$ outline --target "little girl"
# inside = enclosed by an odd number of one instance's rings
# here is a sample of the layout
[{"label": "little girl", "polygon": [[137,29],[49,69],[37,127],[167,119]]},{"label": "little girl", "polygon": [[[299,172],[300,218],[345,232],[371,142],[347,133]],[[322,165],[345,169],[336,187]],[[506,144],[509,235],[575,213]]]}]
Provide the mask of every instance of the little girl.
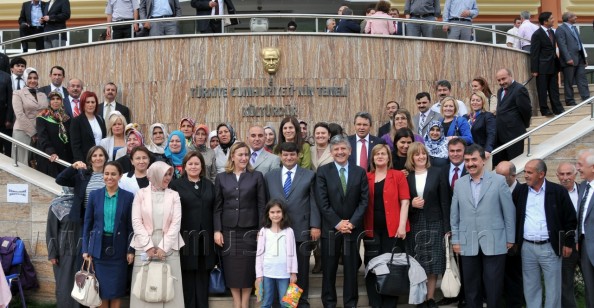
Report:
[{"label": "little girl", "polygon": [[289,219],[286,214],[285,205],[282,200],[274,199],[267,203],[263,223],[264,227],[259,231],[257,245],[256,268],[256,288],[262,281],[263,297],[261,308],[271,307],[276,288],[280,303],[285,294],[290,283],[295,283],[297,280],[297,262],[295,238],[293,230],[289,226]]}]

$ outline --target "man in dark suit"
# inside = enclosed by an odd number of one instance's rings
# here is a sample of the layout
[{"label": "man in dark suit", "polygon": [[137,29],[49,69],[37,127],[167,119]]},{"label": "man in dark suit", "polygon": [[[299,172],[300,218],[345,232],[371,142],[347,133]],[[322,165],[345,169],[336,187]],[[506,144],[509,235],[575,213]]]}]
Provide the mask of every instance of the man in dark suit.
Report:
[{"label": "man in dark suit", "polygon": [[423,137],[427,134],[427,132],[429,125],[432,121],[438,121],[442,119],[441,115],[437,112],[430,109],[431,102],[431,98],[429,92],[421,92],[416,95],[416,102],[419,113],[414,115],[412,120],[415,133]]},{"label": "man in dark suit", "polygon": [[280,144],[280,148],[282,167],[274,169],[269,172],[265,175],[265,179],[268,195],[268,200],[276,199],[285,200],[287,207],[285,209],[291,221],[291,227],[294,231],[297,250],[297,259],[299,271],[297,275],[297,284],[304,290],[299,301],[299,307],[309,307],[308,297],[309,283],[309,262],[312,248],[319,237],[321,232],[321,224],[320,213],[315,200],[315,179],[316,175],[313,171],[301,168],[297,165],[298,159],[298,148],[295,143],[288,142]]},{"label": "man in dark suit", "polygon": [[56,91],[62,94],[62,97],[67,97],[68,93],[67,88],[62,85],[65,77],[65,71],[63,67],[59,66],[53,66],[50,70],[50,76],[51,82],[49,85],[39,88],[39,90],[47,95],[51,92]]},{"label": "man in dark suit", "polygon": [[365,170],[356,165],[349,162],[351,147],[349,141],[343,135],[337,135],[330,140],[330,147],[334,162],[318,167],[316,182],[316,200],[322,216],[322,257],[324,261],[323,270],[322,301],[325,308],[336,308],[337,300],[335,284],[339,257],[342,257],[344,272],[344,280],[343,293],[344,307],[352,308],[357,306],[358,294],[357,271],[360,265],[359,249],[360,239],[363,234],[363,218],[368,202],[369,189]]},{"label": "man in dark suit", "polygon": [[[521,257],[516,245],[508,251],[506,258],[504,282],[504,291],[506,308],[521,308],[525,304],[523,291],[522,270]],[[517,179],[516,168],[514,164],[508,161],[502,161],[495,167],[495,172],[500,175],[504,176],[505,180],[512,194],[519,187],[519,183]]]},{"label": "man in dark suit", "polygon": [[0,71],[2,71],[10,74],[10,62],[9,58],[5,53],[1,52],[0,53]]},{"label": "man in dark suit", "polygon": [[104,85],[104,103],[98,106],[98,114],[103,117],[107,125],[107,123],[109,114],[115,110],[120,112],[125,118],[127,123],[131,123],[131,120],[129,108],[115,101],[117,94],[117,87],[112,81]]},{"label": "man in dark suit", "polygon": [[360,166],[366,171],[369,171],[371,159],[371,150],[375,145],[384,143],[381,138],[371,135],[370,134],[372,119],[370,114],[366,112],[358,112],[355,116],[354,123],[356,134],[347,137],[352,151],[348,160],[350,164]]},{"label": "man in dark suit", "polygon": [[[0,70],[0,132],[9,136],[13,135],[12,134],[12,126],[14,122],[14,113],[12,105],[12,93],[13,95],[12,80],[10,74]],[[7,156],[11,157],[11,143],[1,138],[0,143],[0,152]]]},{"label": "man in dark suit", "polygon": [[[542,116],[551,116],[561,114],[564,110],[559,100],[558,79],[557,75],[560,69],[560,63],[556,53],[556,46],[557,42],[552,27],[554,23],[554,18],[551,12],[542,12],[539,16],[539,22],[541,26],[533,33],[531,40],[530,55],[532,76],[536,78],[536,82],[540,109]],[[552,108],[552,113],[547,104],[547,92]]]},{"label": "man in dark suit", "polygon": [[[43,33],[44,29],[42,22],[43,13],[47,11],[47,3],[39,0],[31,0],[23,3],[20,15],[18,20],[20,36],[23,37]],[[39,37],[34,39],[36,43],[36,50],[42,50],[44,47],[44,37]],[[24,53],[28,52],[28,45],[29,41],[23,41],[21,44]]]},{"label": "man in dark suit", "polygon": [[[505,68],[499,70],[496,74],[497,81],[501,88],[498,90],[497,97],[498,101],[496,113],[497,114],[496,121],[497,133],[496,148],[524,134],[529,126],[532,113],[532,109],[529,95],[527,89],[522,85],[514,80],[511,71]],[[502,151],[493,156],[493,165],[495,166],[501,161],[509,161],[523,153],[524,149],[524,141],[517,143]]]},{"label": "man in dark suit", "polygon": [[[50,0],[41,22],[44,24],[44,32],[48,32],[57,30],[66,29],[66,21],[70,19],[71,13],[69,0]],[[63,34],[51,35],[46,36],[44,40],[44,48],[53,48],[67,45],[66,44],[66,33],[61,33]]]},{"label": "man in dark suit", "polygon": [[561,257],[570,257],[575,241],[576,213],[566,189],[559,185],[545,180],[547,168],[545,162],[540,159],[534,159],[527,162],[524,169],[526,184],[520,184],[514,193],[513,197],[516,208],[516,238],[515,242],[521,252],[524,293],[526,301],[530,307],[542,307],[542,290],[541,273],[544,279],[546,303],[544,307],[561,307]]},{"label": "man in dark suit", "polygon": [[65,92],[68,94],[64,96],[64,101],[63,103],[65,112],[72,118],[77,116],[83,112],[80,108],[80,97],[82,93],[84,86],[83,81],[77,78],[73,78],[68,81],[67,86],[67,91]]},{"label": "man in dark suit", "polygon": [[594,149],[587,149],[579,152],[576,166],[581,178],[585,180],[580,185],[577,234],[578,242],[576,247],[580,256],[580,265],[585,285],[586,307],[594,307],[594,209],[594,198],[592,198],[594,190]]},{"label": "man in dark suit", "polygon": [[380,127],[379,126],[377,138],[378,137],[382,138],[381,137],[388,133],[390,133],[393,123],[393,118],[396,112],[399,108],[399,104],[395,101],[390,101],[386,103],[385,108],[386,114],[388,117],[389,121]]},{"label": "man in dark suit", "polygon": [[[229,14],[235,14],[235,8],[233,2],[230,0],[191,0],[191,6],[196,9],[196,15],[200,16],[219,15],[219,4],[222,3],[223,11],[226,9]],[[222,32],[221,21],[220,19],[204,19],[196,21],[196,31],[202,33],[218,33]],[[214,8],[214,14],[212,13]]]},{"label": "man in dark suit", "polygon": [[573,84],[576,83],[582,101],[590,98],[590,92],[588,86],[588,82],[585,75],[586,59],[585,49],[582,43],[580,36],[575,25],[577,18],[576,14],[572,12],[565,12],[562,16],[563,24],[559,25],[555,34],[559,51],[561,68],[563,68],[564,84],[565,102],[567,106],[572,106],[576,104],[574,98]]}]

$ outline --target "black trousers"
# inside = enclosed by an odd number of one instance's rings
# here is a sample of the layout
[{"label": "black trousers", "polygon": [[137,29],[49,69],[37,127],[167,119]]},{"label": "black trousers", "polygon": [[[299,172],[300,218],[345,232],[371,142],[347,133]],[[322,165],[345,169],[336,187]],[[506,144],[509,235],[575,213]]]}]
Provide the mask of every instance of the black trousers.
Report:
[{"label": "black trousers", "polygon": [[[23,37],[31,35],[43,33],[43,27],[35,27],[23,25],[21,25],[19,29],[20,37]],[[28,52],[28,43],[31,42],[35,42],[36,44],[36,50],[43,50],[44,48],[44,37],[40,37],[26,41],[22,41],[21,43],[23,52],[25,53]]]},{"label": "black trousers", "polygon": [[201,267],[196,270],[182,270],[182,279],[185,308],[209,308],[209,271]]},{"label": "black trousers", "polygon": [[340,233],[332,234],[331,232],[330,237],[322,238],[321,242],[322,246],[322,269],[323,273],[322,290],[322,301],[325,308],[335,308],[337,304],[336,285],[336,277],[338,265],[338,261],[341,255],[342,257],[344,272],[344,276],[343,297],[344,303],[343,307],[356,307],[358,300],[358,291],[357,274],[360,264],[359,249],[359,240],[354,233],[344,236]]},{"label": "black trousers", "polygon": [[479,253],[475,256],[461,256],[461,264],[463,269],[464,275],[462,276],[466,300],[467,308],[476,308],[483,307],[483,288],[485,291],[486,299],[488,308],[492,308],[501,307],[500,302],[502,295],[504,277],[501,273],[505,271],[506,254],[489,256],[483,254],[482,250],[479,247]]},{"label": "black trousers", "polygon": [[[113,26],[112,29],[112,39],[117,39],[132,38],[132,33],[133,33],[132,29],[132,25],[122,25],[118,26]],[[123,21],[125,20],[121,20],[119,21]]]},{"label": "black trousers", "polygon": [[549,111],[549,108],[547,102],[547,93],[551,104],[551,108],[553,113],[558,114],[562,113],[564,110],[560,102],[559,89],[558,79],[558,75],[556,74],[539,74],[536,78],[536,82],[538,97],[539,104],[541,113],[545,113]]},{"label": "black trousers", "polygon": [[524,306],[523,281],[521,257],[518,250],[514,255],[507,255],[506,258],[505,268],[504,283],[505,303],[507,308],[520,308]]}]

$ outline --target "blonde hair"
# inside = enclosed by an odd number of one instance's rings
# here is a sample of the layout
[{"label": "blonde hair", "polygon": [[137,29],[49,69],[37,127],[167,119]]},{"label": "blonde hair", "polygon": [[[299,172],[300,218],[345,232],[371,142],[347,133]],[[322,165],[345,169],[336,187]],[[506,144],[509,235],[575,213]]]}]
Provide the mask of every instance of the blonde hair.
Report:
[{"label": "blonde hair", "polygon": [[[481,99],[482,102],[480,111],[482,112],[486,111],[485,109],[485,105],[487,101],[487,97],[485,95],[482,91],[477,91],[473,93],[472,93],[469,99],[469,104],[471,104],[472,98],[472,96],[476,95],[477,96]],[[471,106],[470,111],[469,115],[470,114],[472,116],[476,113]]]},{"label": "blonde hair", "polygon": [[[248,145],[244,142],[237,142],[232,145],[229,151],[229,155],[225,167],[225,172],[228,173],[232,173],[234,170],[235,165],[232,159],[234,154],[237,150],[242,148],[246,148],[248,152],[248,156],[251,156],[251,151]],[[253,172],[254,170],[250,163],[248,158],[248,163],[246,169],[249,172]]]},{"label": "blonde hair", "polygon": [[[112,136],[112,128],[116,123],[119,119],[122,123],[125,128],[127,124],[125,117],[120,113],[118,112],[113,112],[108,116],[107,135],[108,136]],[[124,133],[124,130],[121,132]]]},{"label": "blonde hair", "polygon": [[413,142],[409,147],[407,154],[407,158],[405,164],[405,168],[410,171],[412,172],[415,170],[415,166],[413,156],[416,154],[425,153],[427,158],[426,166],[427,170],[431,166],[429,158],[429,153],[425,145],[419,142]]},{"label": "blonde hair", "polygon": [[386,168],[391,169],[393,164],[392,160],[392,156],[390,148],[385,144],[377,144],[372,148],[371,155],[372,158],[370,166],[370,172],[374,172],[376,168],[376,166],[373,158],[377,153],[383,149],[387,150],[388,158],[388,164]]},{"label": "blonde hair", "polygon": [[447,96],[441,101],[440,112],[443,117],[443,109],[446,102],[451,101],[453,102],[454,108],[454,116],[456,116],[459,110],[458,109],[458,104],[456,99],[450,96]]}]

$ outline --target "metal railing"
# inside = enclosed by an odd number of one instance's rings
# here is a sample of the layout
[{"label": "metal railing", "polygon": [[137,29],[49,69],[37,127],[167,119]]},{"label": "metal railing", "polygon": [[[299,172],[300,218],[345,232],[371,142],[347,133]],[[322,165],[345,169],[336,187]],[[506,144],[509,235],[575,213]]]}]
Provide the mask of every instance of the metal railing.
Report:
[{"label": "metal railing", "polygon": [[539,125],[533,129],[518,137],[495,149],[491,152],[491,156],[502,151],[519,142],[521,142],[525,139],[527,139],[527,144],[526,153],[527,157],[531,157],[531,136],[538,131],[539,131],[550,124],[562,118],[585,105],[590,103],[590,121],[594,120],[594,97],[590,97],[590,98],[582,102],[547,121]]},{"label": "metal railing", "polygon": [[[40,150],[36,148],[29,145],[23,143],[5,134],[0,133],[0,138],[8,141],[12,143],[12,156],[14,157],[14,161],[13,166],[15,167],[19,167],[18,160],[17,160],[19,148],[23,148],[29,151],[45,158],[49,160],[51,156]],[[53,161],[66,167],[70,167],[71,163],[60,159]]]},{"label": "metal railing", "polygon": [[[277,14],[246,14],[224,15],[217,16],[221,19],[223,35],[227,29],[224,25],[226,19],[230,18],[235,19],[268,18],[289,19],[289,20],[302,19],[313,20],[315,33],[322,33],[320,30],[325,29],[325,20],[331,18],[336,20],[345,19],[361,21],[366,20],[383,20],[401,23],[402,25],[411,24],[431,24],[435,26],[444,26],[468,28],[473,29],[473,36],[477,32],[486,32],[490,33],[494,42],[497,36],[510,36],[507,32],[485,27],[478,24],[469,25],[436,21],[430,21],[419,19],[412,19],[385,17],[336,15],[316,14]],[[16,43],[50,35],[65,34],[67,41],[66,46],[71,46],[70,41],[70,32],[99,29],[104,29],[109,26],[115,26],[128,25],[132,28],[135,23],[142,24],[146,22],[154,23],[159,22],[169,22],[174,21],[178,22],[189,21],[212,20],[212,16],[208,15],[206,16],[189,16],[139,20],[105,23],[76,27],[47,32],[9,40],[1,42],[3,52],[7,52],[7,46]],[[266,32],[249,32],[252,33],[281,33],[273,29]],[[88,35],[88,43],[92,43],[92,35]],[[515,38],[526,41],[528,41],[520,37],[514,36]],[[295,32],[295,34],[303,34],[309,32]],[[320,27],[320,19],[323,19],[322,27]],[[368,34],[350,34],[353,35],[370,35]],[[333,33],[328,33],[328,35],[336,35]],[[405,35],[405,27],[402,35]],[[428,39],[437,39],[435,38],[425,38]],[[206,35],[214,35],[212,34],[203,34]],[[126,39],[129,40],[138,38]]]}]

